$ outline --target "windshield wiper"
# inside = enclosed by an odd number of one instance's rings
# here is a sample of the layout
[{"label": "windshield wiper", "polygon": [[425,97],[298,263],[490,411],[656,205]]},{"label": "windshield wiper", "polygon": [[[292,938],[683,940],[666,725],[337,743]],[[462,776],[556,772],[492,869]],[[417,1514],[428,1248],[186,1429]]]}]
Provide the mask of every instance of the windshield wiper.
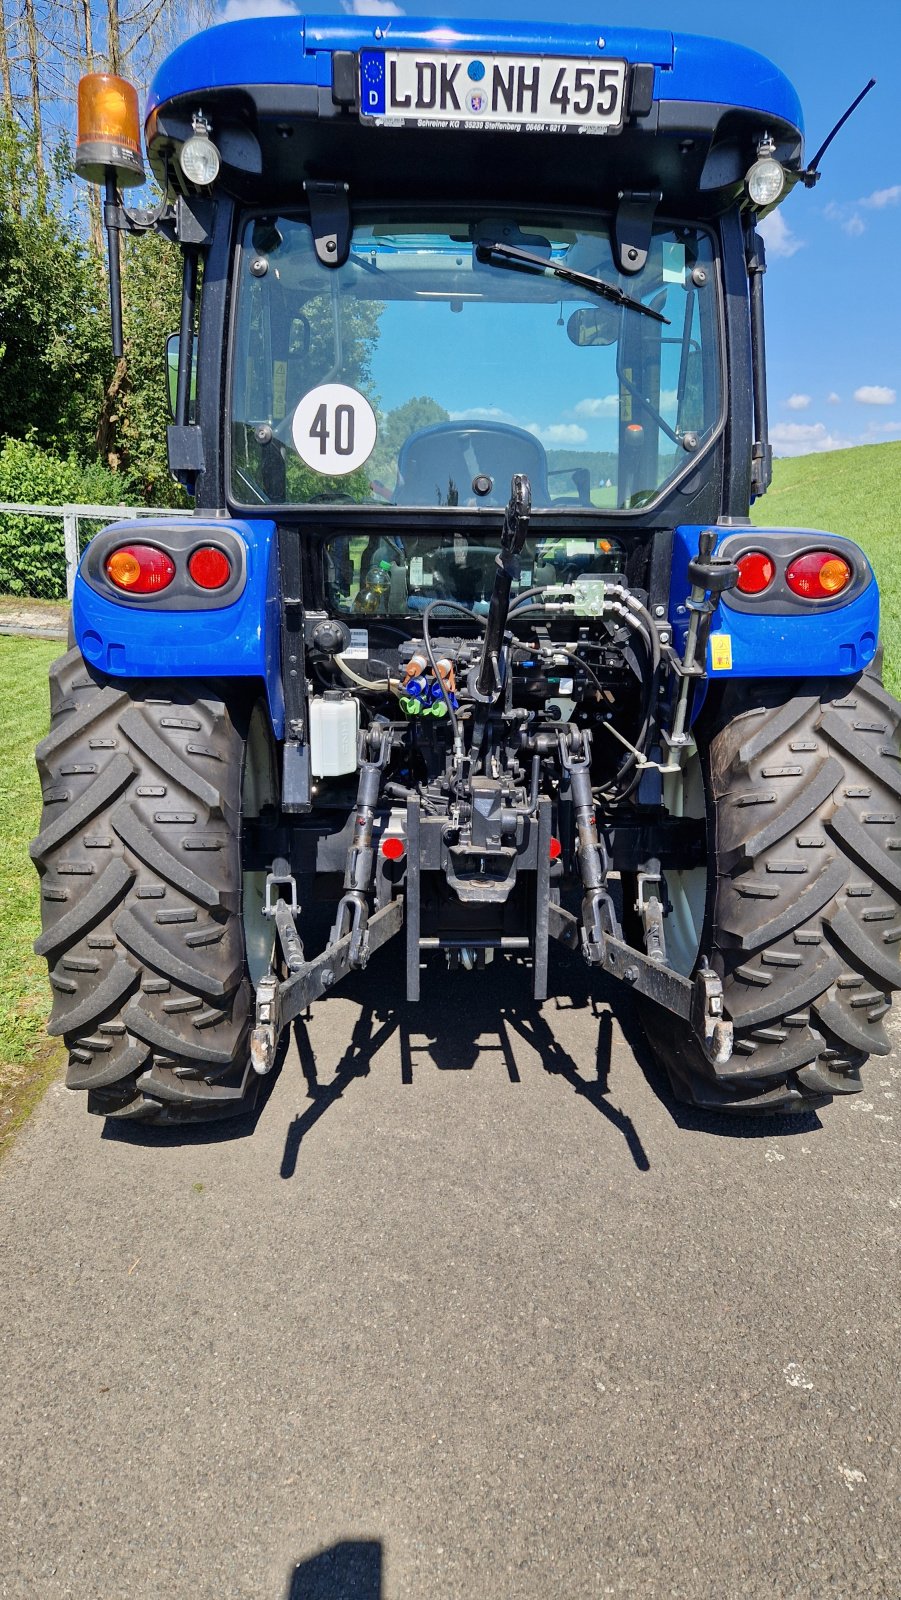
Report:
[{"label": "windshield wiper", "polygon": [[618,286],[551,260],[513,246],[497,243],[477,242],[476,255],[479,260],[489,263],[492,257],[498,257],[514,265],[518,263],[535,268],[597,294],[614,303],[636,311],[666,325],[670,325],[670,319],[628,294]]}]

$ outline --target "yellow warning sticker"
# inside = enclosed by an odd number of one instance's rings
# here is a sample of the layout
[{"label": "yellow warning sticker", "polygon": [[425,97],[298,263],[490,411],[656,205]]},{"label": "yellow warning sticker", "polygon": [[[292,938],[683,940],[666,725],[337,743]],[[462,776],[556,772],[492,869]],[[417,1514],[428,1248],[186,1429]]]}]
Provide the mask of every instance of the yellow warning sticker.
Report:
[{"label": "yellow warning sticker", "polygon": [[273,417],[280,420],[286,415],[287,363],[282,361],[274,361],[273,366]]},{"label": "yellow warning sticker", "polygon": [[711,667],[713,671],[728,671],[732,669],[732,651],[731,636],[726,633],[711,634],[710,641]]}]

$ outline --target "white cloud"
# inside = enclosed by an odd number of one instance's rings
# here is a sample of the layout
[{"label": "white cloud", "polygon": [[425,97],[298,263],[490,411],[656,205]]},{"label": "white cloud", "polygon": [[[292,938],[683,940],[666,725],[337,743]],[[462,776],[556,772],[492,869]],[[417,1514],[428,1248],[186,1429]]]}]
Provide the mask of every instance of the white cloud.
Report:
[{"label": "white cloud", "polygon": [[896,436],[901,430],[901,422],[897,421],[889,421],[881,423],[870,422],[867,427],[867,435],[870,436],[882,435],[887,436]]},{"label": "white cloud", "polygon": [[901,203],[901,184],[875,191],[852,202],[845,203],[829,202],[823,211],[827,219],[836,223],[852,238],[860,237],[866,230],[867,225],[860,213],[859,208],[872,211],[880,211]]},{"label": "white cloud", "polygon": [[483,420],[506,423],[516,426],[521,426],[517,418],[507,411],[497,407],[483,406],[448,412],[451,421],[472,421]]},{"label": "white cloud", "polygon": [[536,423],[527,424],[527,431],[535,435],[547,447],[575,446],[585,443],[588,437],[586,430],[577,424],[554,424],[543,428]]},{"label": "white cloud", "polygon": [[808,424],[786,423],[773,426],[770,430],[770,440],[778,454],[794,456],[847,448],[855,442],[851,439],[830,434],[823,423]]},{"label": "white cloud", "polygon": [[341,0],[341,7],[344,12],[352,15],[393,16],[398,16],[406,14],[401,6],[395,4],[393,0]]},{"label": "white cloud", "polygon": [[901,185],[896,185],[879,190],[860,200],[858,204],[869,209],[881,209],[901,203]]},{"label": "white cloud", "polygon": [[255,18],[299,15],[298,8],[287,0],[228,0],[217,20],[221,22],[228,22]]},{"label": "white cloud", "polygon": [[788,408],[793,411],[800,411],[807,410],[811,404],[811,395],[800,393],[793,393],[785,403]]},{"label": "white cloud", "polygon": [[896,391],[886,386],[873,385],[859,387],[854,393],[853,399],[860,404],[867,405],[893,405],[896,400]]},{"label": "white cloud", "polygon": [[779,210],[770,213],[759,225],[759,230],[765,241],[768,253],[774,257],[789,258],[804,246],[805,241],[798,239],[791,231]]},{"label": "white cloud", "polygon": [[832,390],[827,397],[827,404],[834,405],[840,404],[840,397],[838,393]]},{"label": "white cloud", "polygon": [[587,397],[579,401],[573,409],[575,415],[588,418],[611,417],[617,416],[619,411],[619,399],[617,395],[609,395],[604,397]]},{"label": "white cloud", "polygon": [[857,211],[853,209],[853,204],[864,202],[852,203],[852,207],[832,201],[824,208],[824,214],[827,219],[840,225],[845,232],[851,237],[858,237],[866,231],[866,225]]}]

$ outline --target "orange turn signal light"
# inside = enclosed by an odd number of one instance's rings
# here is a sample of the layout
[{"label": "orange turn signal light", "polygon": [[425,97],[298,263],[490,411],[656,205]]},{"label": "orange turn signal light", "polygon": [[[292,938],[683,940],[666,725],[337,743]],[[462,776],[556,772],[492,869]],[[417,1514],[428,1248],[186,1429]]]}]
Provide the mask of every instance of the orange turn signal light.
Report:
[{"label": "orange turn signal light", "polygon": [[852,570],[848,562],[833,552],[825,551],[816,551],[807,553],[795,559],[787,568],[785,576],[787,586],[795,595],[813,600],[830,598],[842,592],[852,580]]},{"label": "orange turn signal light", "polygon": [[171,583],[175,575],[175,564],[165,552],[154,547],[140,544],[135,544],[117,548],[111,553],[105,564],[106,575],[115,587],[127,593],[147,595],[161,591]]}]

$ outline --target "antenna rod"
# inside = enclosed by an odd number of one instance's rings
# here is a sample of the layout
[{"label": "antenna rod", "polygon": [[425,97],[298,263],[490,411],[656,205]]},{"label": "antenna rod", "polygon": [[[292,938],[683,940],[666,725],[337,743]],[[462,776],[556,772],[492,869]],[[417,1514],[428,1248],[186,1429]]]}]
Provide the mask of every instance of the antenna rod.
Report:
[{"label": "antenna rod", "polygon": [[820,175],[818,169],[820,161],[838,133],[863,100],[875,86],[876,78],[872,77],[835,125],[813,158],[806,170],[802,175],[804,182],[811,186],[816,182]]}]

